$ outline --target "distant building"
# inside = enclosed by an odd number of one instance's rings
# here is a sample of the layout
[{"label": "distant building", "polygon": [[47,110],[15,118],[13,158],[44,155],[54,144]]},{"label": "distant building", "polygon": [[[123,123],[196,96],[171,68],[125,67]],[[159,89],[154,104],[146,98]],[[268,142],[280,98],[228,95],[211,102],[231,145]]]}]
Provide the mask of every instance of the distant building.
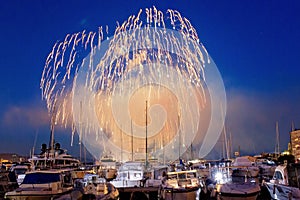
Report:
[{"label": "distant building", "polygon": [[296,129],[290,132],[290,149],[293,156],[295,156],[295,160],[300,161],[300,129]]},{"label": "distant building", "polygon": [[27,160],[26,158],[17,154],[11,153],[0,153],[0,165],[3,162],[7,162],[16,163],[23,162]]}]

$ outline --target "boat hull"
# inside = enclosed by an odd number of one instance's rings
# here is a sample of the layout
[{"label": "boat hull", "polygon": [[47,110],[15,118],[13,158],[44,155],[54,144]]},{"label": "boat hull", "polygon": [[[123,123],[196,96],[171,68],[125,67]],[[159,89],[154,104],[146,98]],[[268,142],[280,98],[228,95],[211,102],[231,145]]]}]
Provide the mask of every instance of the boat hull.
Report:
[{"label": "boat hull", "polygon": [[217,199],[224,200],[256,200],[259,194],[259,192],[255,192],[257,193],[245,194],[237,194],[227,193],[229,194],[223,193],[218,195],[219,198]]},{"label": "boat hull", "polygon": [[251,196],[247,197],[243,196],[238,197],[237,195],[237,197],[229,196],[220,196],[219,199],[224,200],[256,200],[258,196],[259,195],[254,195],[256,196]]},{"label": "boat hull", "polygon": [[243,177],[257,177],[259,174],[259,169],[257,168],[236,168],[238,169],[233,169],[232,176]]},{"label": "boat hull", "polygon": [[111,184],[118,189],[121,188],[139,187],[143,185],[146,180],[144,176],[144,170],[145,172],[144,163],[140,162],[126,162],[128,163],[124,163],[119,169],[116,179],[110,181]]},{"label": "boat hull", "polygon": [[162,198],[165,200],[184,200],[182,199],[189,200],[196,200],[199,195],[200,191],[201,190],[197,187],[193,188],[186,188],[182,189],[178,188],[179,189],[169,188],[164,188],[162,191]]},{"label": "boat hull", "polygon": [[260,169],[259,171],[259,175],[268,177],[272,177],[274,175],[275,169],[277,167],[273,166],[260,166],[259,169]]},{"label": "boat hull", "polygon": [[52,193],[51,191],[47,192],[41,191],[43,192],[39,191],[33,192],[32,191],[29,193],[30,192],[26,193],[27,192],[20,194],[19,192],[19,194],[15,192],[14,193],[10,193],[5,195],[5,199],[18,200],[49,200],[56,199],[64,195],[71,195],[71,191],[69,191],[58,193]]},{"label": "boat hull", "polygon": [[141,181],[139,180],[136,181],[132,180],[115,180],[111,181],[111,184],[115,186],[113,187],[120,188],[125,188],[136,187],[140,187],[141,185]]},{"label": "boat hull", "polygon": [[225,183],[227,184],[223,184],[217,185],[217,191],[219,199],[224,200],[237,200],[241,199],[246,200],[256,200],[261,190],[259,185],[250,183]]},{"label": "boat hull", "polygon": [[100,184],[93,185],[95,184],[90,184],[85,187],[83,191],[83,199],[94,199],[98,200],[103,199],[118,199],[119,195],[119,193],[117,189],[110,183],[100,183]]},{"label": "boat hull", "polygon": [[295,187],[286,186],[286,185],[270,183],[271,182],[266,182],[264,183],[269,192],[270,195],[272,199],[289,200],[299,200],[300,198],[300,189]]}]

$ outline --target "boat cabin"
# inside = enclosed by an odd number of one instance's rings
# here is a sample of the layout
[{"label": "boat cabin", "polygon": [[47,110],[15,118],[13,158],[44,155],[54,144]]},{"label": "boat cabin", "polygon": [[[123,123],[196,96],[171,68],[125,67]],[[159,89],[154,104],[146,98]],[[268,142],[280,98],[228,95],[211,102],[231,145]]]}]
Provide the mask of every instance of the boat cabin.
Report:
[{"label": "boat cabin", "polygon": [[300,184],[300,164],[292,163],[291,164],[287,164],[281,165],[276,167],[274,175],[272,180],[270,181],[273,183],[285,185],[289,185],[290,186],[299,188],[300,187],[299,182]]}]

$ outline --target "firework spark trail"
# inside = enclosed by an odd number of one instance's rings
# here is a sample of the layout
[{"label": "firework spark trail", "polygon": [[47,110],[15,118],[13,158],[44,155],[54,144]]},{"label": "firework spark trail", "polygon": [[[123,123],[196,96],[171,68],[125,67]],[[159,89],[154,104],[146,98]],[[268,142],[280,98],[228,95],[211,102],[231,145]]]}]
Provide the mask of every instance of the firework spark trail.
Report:
[{"label": "firework spark trail", "polygon": [[[163,86],[165,77],[170,79],[170,84],[172,88],[176,88],[176,81],[181,80],[197,88],[189,91],[199,93],[201,106],[205,104],[204,80],[205,82],[204,70],[205,64],[209,58],[207,51],[199,41],[196,31],[189,21],[185,18],[177,11],[169,9],[167,11],[167,17],[168,21],[165,21],[165,15],[154,7],[145,9],[145,13],[141,8],[137,14],[131,16],[121,24],[117,23],[113,36],[109,40],[108,47],[103,47],[104,38],[108,36],[108,27],[99,27],[97,32],[87,32],[86,30],[72,34],[67,34],[63,41],[55,43],[51,51],[46,60],[42,76],[40,85],[42,92],[42,98],[46,100],[49,113],[55,113],[55,122],[60,123],[64,126],[72,125],[72,144],[75,131],[76,119],[74,112],[73,98],[77,95],[76,91],[76,85],[82,79],[84,80],[83,89],[92,93],[93,98],[105,98],[99,106],[100,110],[104,111],[107,107],[112,106],[110,103],[117,94],[121,96],[125,94],[127,88],[138,88],[142,86],[141,83],[158,83],[160,89]],[[105,122],[105,130],[113,130],[116,125],[110,126],[107,122],[108,120],[103,113],[95,119],[90,119],[89,114],[85,114],[87,118],[80,126],[86,133],[95,131],[97,140],[99,133],[103,139],[103,135],[95,125],[95,121]],[[180,108],[186,110],[189,118],[194,115],[193,107],[188,109],[186,105]],[[82,104],[94,106],[87,96],[82,98]],[[88,66],[85,74],[79,80],[78,73],[84,66]],[[179,88],[177,94],[183,98],[186,94],[186,88]],[[167,129],[176,130],[178,124],[166,124]],[[100,59],[96,56],[103,48],[107,48]],[[149,87],[148,95],[149,100],[155,88]],[[177,31],[171,33],[166,30],[168,26]],[[160,99],[162,95],[159,88],[157,95]],[[198,124],[193,124],[193,130],[197,130]],[[155,63],[158,62],[164,65],[163,67]],[[121,89],[117,89],[117,85],[121,85]],[[176,76],[177,78],[171,79],[171,76]],[[82,130],[79,137],[82,138]],[[185,128],[187,124],[181,125]],[[145,65],[154,67],[144,67]],[[146,22],[142,21],[145,17]],[[159,136],[163,135],[160,131]]]}]

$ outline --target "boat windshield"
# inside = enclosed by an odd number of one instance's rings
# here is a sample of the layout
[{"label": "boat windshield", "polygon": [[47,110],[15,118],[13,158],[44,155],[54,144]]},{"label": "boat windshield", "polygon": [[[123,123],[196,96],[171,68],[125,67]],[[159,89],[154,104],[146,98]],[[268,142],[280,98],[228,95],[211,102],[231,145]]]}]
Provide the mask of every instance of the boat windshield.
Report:
[{"label": "boat windshield", "polygon": [[170,179],[189,179],[197,177],[195,176],[197,175],[193,172],[188,172],[182,171],[184,172],[172,172],[168,173],[169,180]]},{"label": "boat windshield", "polygon": [[26,174],[26,175],[22,184],[42,184],[55,182],[59,182],[60,180],[60,174],[58,173],[33,173],[29,174]]},{"label": "boat windshield", "polygon": [[16,169],[14,170],[16,175],[24,174],[29,170],[25,169]]},{"label": "boat windshield", "polygon": [[133,170],[137,170],[142,171],[144,168],[142,163],[127,163],[123,165],[119,168],[120,171]]}]

